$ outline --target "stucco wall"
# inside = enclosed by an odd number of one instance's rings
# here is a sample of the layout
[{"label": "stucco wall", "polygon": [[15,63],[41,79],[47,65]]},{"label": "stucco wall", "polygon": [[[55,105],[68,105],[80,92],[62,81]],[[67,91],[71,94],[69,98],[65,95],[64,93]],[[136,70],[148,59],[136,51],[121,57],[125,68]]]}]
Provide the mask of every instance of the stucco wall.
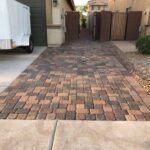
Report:
[{"label": "stucco wall", "polygon": [[46,6],[46,17],[47,25],[51,25],[52,23],[52,1],[48,0],[46,0],[46,4],[45,2]]},{"label": "stucco wall", "polygon": [[146,9],[148,7],[150,7],[150,0],[133,0],[132,10],[137,10],[142,11]]},{"label": "stucco wall", "polygon": [[109,10],[114,11],[116,11],[123,12],[127,10],[125,9],[132,5],[132,0],[109,0],[108,2]]},{"label": "stucco wall", "polygon": [[65,11],[72,11],[70,7],[66,1],[67,0],[60,0],[61,6]]},{"label": "stucco wall", "polygon": [[114,11],[125,12],[127,8],[131,7],[130,6],[132,7],[128,10],[135,11],[143,11],[142,19],[141,24],[141,31],[142,29],[141,35],[150,35],[150,27],[145,27],[144,23],[145,17],[144,10],[145,12],[146,8],[150,7],[150,0],[110,0],[108,1],[109,9],[110,11]]},{"label": "stucco wall", "polygon": [[109,10],[114,11],[118,10],[119,11],[126,11],[126,7],[127,8],[130,6],[132,6],[131,10],[139,11],[143,11],[144,10],[148,7],[150,7],[150,0],[110,0],[108,1],[109,9]]},{"label": "stucco wall", "polygon": [[60,0],[61,6],[61,11],[60,9],[61,13],[62,16],[60,17],[62,17],[61,24],[62,25],[61,32],[62,36],[61,34],[62,38],[62,43],[66,42],[65,41],[65,29],[66,31],[65,26],[65,12],[68,11],[72,11],[70,7],[66,1],[67,0]]},{"label": "stucco wall", "polygon": [[58,4],[57,7],[54,7],[52,2],[53,0],[49,1],[51,0],[46,0],[46,1],[48,5],[47,7],[46,5],[47,22],[47,28],[48,44],[50,46],[58,46],[62,45],[65,41],[65,12],[67,11],[71,11],[71,9],[69,5],[66,1],[67,0],[58,0]]}]

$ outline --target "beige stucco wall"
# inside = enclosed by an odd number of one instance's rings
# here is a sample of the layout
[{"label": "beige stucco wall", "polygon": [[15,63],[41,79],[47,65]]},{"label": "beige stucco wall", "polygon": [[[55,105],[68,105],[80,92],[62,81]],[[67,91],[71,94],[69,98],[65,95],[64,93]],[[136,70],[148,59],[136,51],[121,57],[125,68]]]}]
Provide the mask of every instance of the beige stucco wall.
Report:
[{"label": "beige stucco wall", "polygon": [[70,7],[66,1],[67,0],[60,0],[61,6],[65,11],[72,11]]},{"label": "beige stucco wall", "polygon": [[146,9],[146,8],[150,7],[150,0],[109,0],[108,3],[109,9],[110,11],[114,11],[125,12],[127,8],[132,7],[128,10],[135,11],[143,11],[142,19],[141,24],[141,35],[150,35],[150,25],[149,27],[145,27],[144,22],[146,16],[145,16],[144,12]]},{"label": "beige stucco wall", "polygon": [[150,0],[133,0],[132,9],[133,10],[143,11],[144,10],[148,7],[150,7]]},{"label": "beige stucco wall", "polygon": [[60,9],[62,17],[61,15],[62,19],[61,17],[61,27],[62,25],[61,30],[62,43],[61,44],[65,42],[65,29],[66,31],[65,26],[65,12],[68,11],[72,11],[70,7],[66,1],[67,0],[62,0],[64,1],[60,0],[60,3],[61,9]]},{"label": "beige stucco wall", "polygon": [[150,7],[150,0],[110,0],[108,1],[109,9],[109,10],[114,11],[126,11],[126,7],[127,9],[128,7],[132,6],[131,10],[136,11],[142,11],[146,9],[148,7]]},{"label": "beige stucco wall", "polygon": [[46,4],[45,2],[46,6],[46,17],[47,25],[53,24],[52,23],[52,1],[48,0],[46,0]]},{"label": "beige stucco wall", "polygon": [[54,46],[58,46],[62,45],[65,41],[65,12],[67,11],[71,11],[71,9],[67,2],[65,1],[67,0],[58,0],[58,4],[57,7],[54,7],[52,3],[53,0],[46,0],[46,4],[48,4],[48,6],[46,6],[47,25],[47,32],[48,42],[48,46],[52,47]]},{"label": "beige stucco wall", "polygon": [[[126,6],[126,0],[116,0],[116,2],[113,0],[109,0],[108,4],[109,8],[109,10],[114,11],[124,11]],[[123,3],[122,4],[122,5],[119,4]],[[120,5],[120,6],[119,7],[119,5]]]}]

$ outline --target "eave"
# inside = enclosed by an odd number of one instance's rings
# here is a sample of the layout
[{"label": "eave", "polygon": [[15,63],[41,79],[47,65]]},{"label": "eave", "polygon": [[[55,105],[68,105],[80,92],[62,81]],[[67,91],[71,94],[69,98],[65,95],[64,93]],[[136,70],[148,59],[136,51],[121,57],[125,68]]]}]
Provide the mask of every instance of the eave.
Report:
[{"label": "eave", "polygon": [[74,0],[66,0],[67,2],[70,6],[73,12],[74,10],[75,12],[75,7]]}]

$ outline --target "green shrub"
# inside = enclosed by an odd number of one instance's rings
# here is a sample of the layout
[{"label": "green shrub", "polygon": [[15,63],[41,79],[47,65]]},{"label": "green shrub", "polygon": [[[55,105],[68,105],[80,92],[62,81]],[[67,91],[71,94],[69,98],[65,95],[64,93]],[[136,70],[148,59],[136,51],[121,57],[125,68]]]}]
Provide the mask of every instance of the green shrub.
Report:
[{"label": "green shrub", "polygon": [[82,28],[86,28],[86,19],[84,17],[82,20],[82,26],[81,24]]},{"label": "green shrub", "polygon": [[144,36],[146,37],[139,38],[136,43],[136,47],[140,53],[145,54],[150,54],[150,36]]}]

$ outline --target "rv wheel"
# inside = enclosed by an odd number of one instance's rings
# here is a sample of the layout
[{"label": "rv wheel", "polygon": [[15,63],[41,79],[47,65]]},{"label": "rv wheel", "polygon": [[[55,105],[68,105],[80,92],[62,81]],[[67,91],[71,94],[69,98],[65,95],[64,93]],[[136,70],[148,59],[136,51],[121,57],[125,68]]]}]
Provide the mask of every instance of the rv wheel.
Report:
[{"label": "rv wheel", "polygon": [[25,47],[26,53],[32,53],[34,48],[34,43],[32,35],[30,38],[29,45],[30,46]]}]

